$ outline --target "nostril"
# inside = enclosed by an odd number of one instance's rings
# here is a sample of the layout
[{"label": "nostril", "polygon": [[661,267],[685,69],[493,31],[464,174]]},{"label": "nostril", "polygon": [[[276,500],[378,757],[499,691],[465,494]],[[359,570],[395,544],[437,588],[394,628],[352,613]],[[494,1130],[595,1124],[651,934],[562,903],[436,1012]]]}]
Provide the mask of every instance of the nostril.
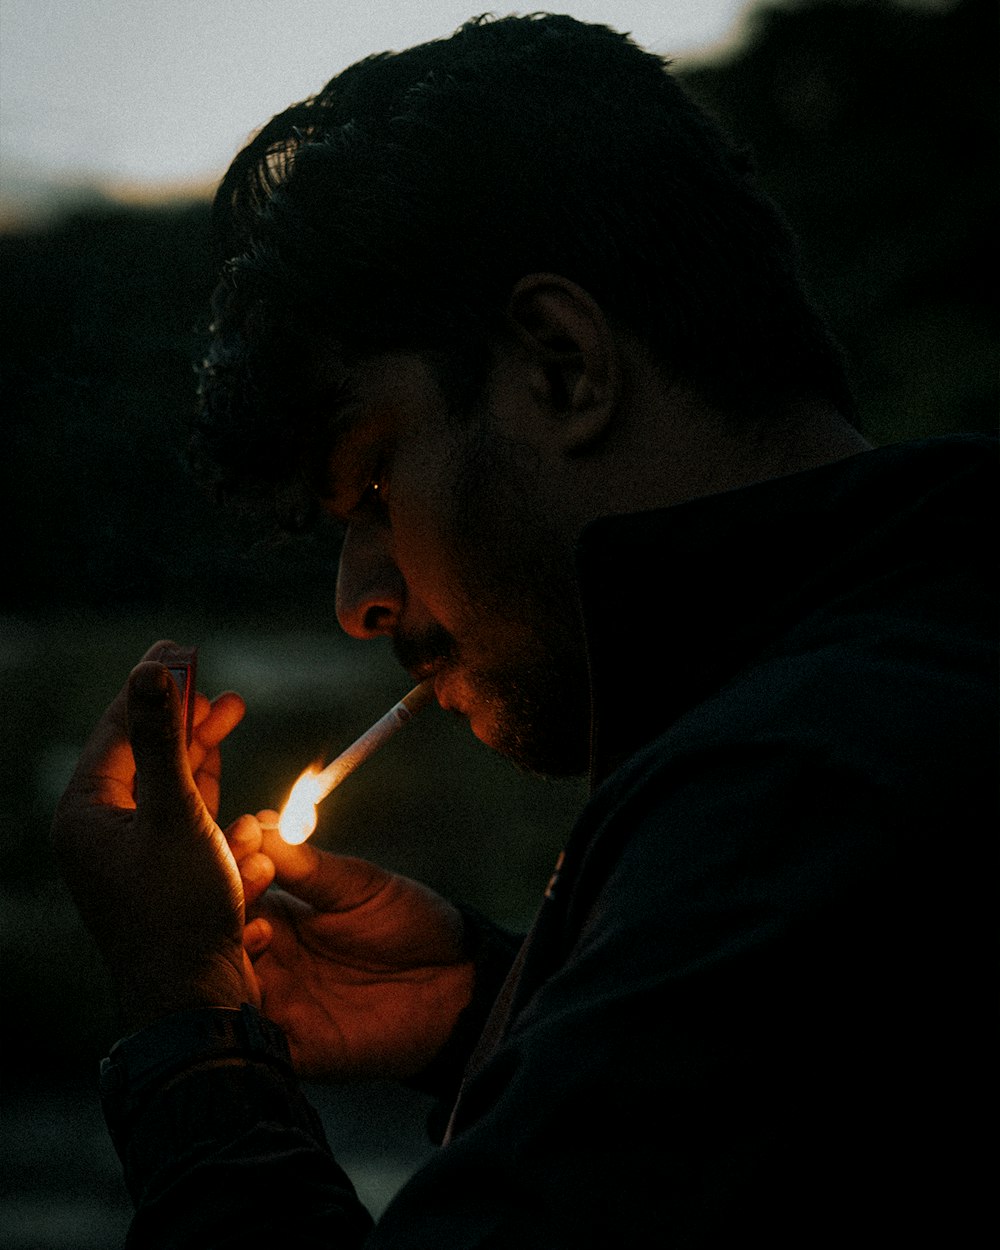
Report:
[{"label": "nostril", "polygon": [[392,634],[405,600],[405,583],[393,559],[387,534],[383,526],[357,521],[348,525],[341,551],[337,580],[336,607],[338,620],[348,634],[359,639],[369,639]]},{"label": "nostril", "polygon": [[391,629],[392,611],[384,605],[371,605],[363,614],[363,625],[366,632],[372,635],[388,633]]}]

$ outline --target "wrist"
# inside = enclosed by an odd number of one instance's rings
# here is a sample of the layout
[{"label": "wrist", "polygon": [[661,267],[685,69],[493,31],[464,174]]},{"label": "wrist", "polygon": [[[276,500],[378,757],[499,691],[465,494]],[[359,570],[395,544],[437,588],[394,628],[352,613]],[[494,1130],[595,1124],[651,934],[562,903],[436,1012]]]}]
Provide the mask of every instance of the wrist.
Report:
[{"label": "wrist", "polygon": [[133,1034],[165,1017],[183,1013],[216,1009],[239,1010],[244,1003],[259,1007],[259,995],[255,978],[242,974],[229,959],[221,958],[185,978],[168,977],[165,969],[150,969],[141,980],[119,978],[117,987],[122,1016],[122,1027],[127,1034]]},{"label": "wrist", "polygon": [[205,1064],[225,1062],[263,1063],[291,1074],[292,1066],[287,1041],[281,1029],[246,1001],[237,1008],[206,1007],[180,1011],[162,1017],[118,1041],[100,1065],[100,1095],[105,1118],[116,1146],[136,1115],[156,1092],[184,1073]]}]

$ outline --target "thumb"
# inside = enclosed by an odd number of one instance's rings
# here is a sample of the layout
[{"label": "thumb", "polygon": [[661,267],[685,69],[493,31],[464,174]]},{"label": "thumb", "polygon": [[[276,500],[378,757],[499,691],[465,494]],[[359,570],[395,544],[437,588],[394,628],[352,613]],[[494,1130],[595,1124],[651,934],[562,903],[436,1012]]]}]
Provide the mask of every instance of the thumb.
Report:
[{"label": "thumb", "polygon": [[370,901],[379,894],[395,879],[393,875],[377,865],[361,859],[334,854],[320,850],[308,842],[294,845],[284,842],[277,829],[267,825],[262,825],[262,851],[274,864],[276,881],[282,888],[320,911],[349,911]]},{"label": "thumb", "polygon": [[178,691],[166,667],[156,662],[144,661],[135,668],[129,678],[127,708],[129,737],[136,766],[136,802],[140,811],[155,809],[158,816],[166,818],[190,810],[192,797],[197,795],[188,759]]}]

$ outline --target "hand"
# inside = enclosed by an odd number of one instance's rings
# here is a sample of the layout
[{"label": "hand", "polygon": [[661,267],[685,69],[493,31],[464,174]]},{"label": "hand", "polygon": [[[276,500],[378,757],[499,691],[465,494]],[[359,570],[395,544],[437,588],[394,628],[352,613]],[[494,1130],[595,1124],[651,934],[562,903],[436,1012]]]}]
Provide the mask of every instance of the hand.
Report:
[{"label": "hand", "polygon": [[[325,853],[308,844],[293,846],[251,816],[233,824],[228,835],[242,875],[251,918],[245,932],[267,1015],[285,1030],[297,1071],[303,1076],[324,1079],[415,1076],[433,1059],[452,1032],[457,1017],[471,997],[474,971],[462,948],[463,922],[457,909],[424,886],[359,859]],[[284,889],[262,893],[274,877]],[[260,813],[266,824],[275,815]]]},{"label": "hand", "polygon": [[227,693],[212,703],[197,696],[192,745],[186,750],[178,692],[165,667],[155,662],[169,643],[152,647],[94,730],[56,812],[53,838],[64,876],[83,919],[95,939],[122,1000],[128,1027],[136,1028],[167,1012],[203,1006],[232,1006],[259,1000],[255,977],[242,947],[243,895],[238,869],[216,820],[220,775],[219,744],[244,715],[242,699]]}]

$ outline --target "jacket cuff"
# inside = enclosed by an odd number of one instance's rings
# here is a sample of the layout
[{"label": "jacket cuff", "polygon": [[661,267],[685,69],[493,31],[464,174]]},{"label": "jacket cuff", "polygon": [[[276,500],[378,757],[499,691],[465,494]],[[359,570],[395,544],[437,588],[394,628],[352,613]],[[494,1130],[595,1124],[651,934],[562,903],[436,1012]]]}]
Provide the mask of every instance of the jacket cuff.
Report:
[{"label": "jacket cuff", "polygon": [[169,1014],[116,1043],[101,1064],[99,1086],[102,1108],[108,1128],[120,1157],[125,1136],[152,1096],[184,1071],[207,1064],[232,1061],[265,1063],[292,1076],[291,1058],[286,1039],[281,1029],[247,1002],[239,1008],[207,1008]]}]

